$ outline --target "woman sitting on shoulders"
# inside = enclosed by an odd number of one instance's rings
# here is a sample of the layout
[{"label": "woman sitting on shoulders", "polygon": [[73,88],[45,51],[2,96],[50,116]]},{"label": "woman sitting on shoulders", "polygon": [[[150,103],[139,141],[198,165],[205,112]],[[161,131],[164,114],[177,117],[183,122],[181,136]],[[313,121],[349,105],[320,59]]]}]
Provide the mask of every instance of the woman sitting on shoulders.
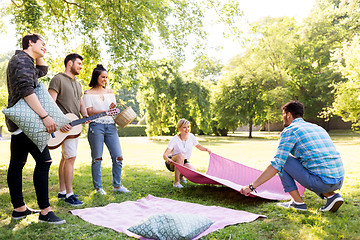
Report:
[{"label": "woman sitting on shoulders", "polygon": [[173,163],[171,163],[170,159],[173,161],[185,166],[188,168],[195,170],[194,166],[190,164],[189,160],[191,156],[192,152],[192,147],[194,146],[202,151],[207,151],[210,155],[211,151],[207,148],[206,148],[199,144],[196,138],[190,131],[190,122],[185,119],[180,119],[177,124],[177,127],[180,133],[173,137],[170,141],[167,148],[164,153],[163,156],[167,168],[171,171],[175,171],[175,179],[173,187],[182,188],[184,187],[180,183],[186,183],[186,179],[180,173],[176,168]]}]

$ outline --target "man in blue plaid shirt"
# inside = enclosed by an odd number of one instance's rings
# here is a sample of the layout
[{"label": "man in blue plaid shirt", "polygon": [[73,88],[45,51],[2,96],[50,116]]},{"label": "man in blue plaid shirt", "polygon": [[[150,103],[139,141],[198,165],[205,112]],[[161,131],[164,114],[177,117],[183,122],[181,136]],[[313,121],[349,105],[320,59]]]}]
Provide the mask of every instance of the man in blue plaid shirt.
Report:
[{"label": "man in blue plaid shirt", "polygon": [[306,188],[314,192],[322,198],[327,200],[325,205],[319,209],[322,211],[327,211],[336,212],[344,201],[339,193],[333,192],[340,189],[343,183],[344,175],[344,168],[341,158],[327,132],[319,126],[303,120],[304,108],[303,104],[297,101],[291,101],[284,105],[282,109],[282,113],[285,129],[282,131],[277,152],[270,164],[262,174],[251,184],[242,188],[240,192],[247,196],[259,186],[269,180],[278,172],[283,185],[284,191],[289,193],[293,200],[289,202],[278,203],[277,205],[281,207],[307,211],[307,206],[303,201],[298,191],[295,180]]}]

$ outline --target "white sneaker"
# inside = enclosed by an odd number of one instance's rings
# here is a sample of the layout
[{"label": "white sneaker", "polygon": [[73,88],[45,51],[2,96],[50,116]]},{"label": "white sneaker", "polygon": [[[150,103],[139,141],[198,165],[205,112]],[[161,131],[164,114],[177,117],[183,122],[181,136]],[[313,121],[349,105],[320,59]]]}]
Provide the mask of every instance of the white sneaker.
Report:
[{"label": "white sneaker", "polygon": [[128,193],[130,192],[126,187],[122,186],[119,188],[117,188],[113,187],[113,191],[115,192]]},{"label": "white sneaker", "polygon": [[184,187],[180,184],[176,184],[178,185],[173,184],[173,187],[178,188],[182,188]]},{"label": "white sneaker", "polygon": [[278,206],[284,208],[292,208],[297,210],[306,211],[307,211],[307,205],[304,203],[296,204],[298,203],[296,203],[292,200],[288,202],[280,202],[276,204]]},{"label": "white sneaker", "polygon": [[184,178],[179,181],[182,183],[187,183],[187,180]]},{"label": "white sneaker", "polygon": [[106,195],[106,192],[101,188],[99,189],[98,189],[94,192],[97,193],[98,193],[102,195]]}]

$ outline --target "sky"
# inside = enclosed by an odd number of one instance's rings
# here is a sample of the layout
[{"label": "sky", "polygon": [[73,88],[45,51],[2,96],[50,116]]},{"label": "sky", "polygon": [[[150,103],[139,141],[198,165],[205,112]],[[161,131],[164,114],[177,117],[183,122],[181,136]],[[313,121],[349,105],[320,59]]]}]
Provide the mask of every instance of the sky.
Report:
[{"label": "sky", "polygon": [[[238,0],[240,4],[240,8],[244,13],[246,20],[250,23],[254,22],[264,17],[270,16],[271,17],[279,17],[283,16],[294,17],[299,22],[308,15],[316,0]],[[236,55],[240,54],[242,50],[240,44],[229,39],[224,39],[220,37],[221,35],[216,27],[212,28],[208,28],[211,29],[209,34],[210,44],[216,45],[220,42],[222,45],[221,51],[214,51],[208,55],[216,55],[216,58],[220,60],[224,63],[228,61]],[[0,54],[16,50],[15,27],[7,22],[6,27],[6,33],[0,33]],[[11,0],[0,0],[0,5],[4,2],[8,2]],[[156,53],[161,57],[161,51]],[[191,60],[187,63],[191,65]]]},{"label": "sky", "polygon": [[[314,5],[316,0],[239,0],[241,9],[248,23],[252,23],[257,21],[265,17],[281,17],[285,16],[289,17],[293,17],[300,23],[303,18],[307,17]],[[222,50],[215,53],[217,58],[222,60],[224,64],[225,63],[235,56],[243,52],[243,50],[240,44],[229,39],[220,39],[223,43]],[[211,33],[213,36],[222,35],[215,31]],[[215,36],[214,41],[219,41]]]}]

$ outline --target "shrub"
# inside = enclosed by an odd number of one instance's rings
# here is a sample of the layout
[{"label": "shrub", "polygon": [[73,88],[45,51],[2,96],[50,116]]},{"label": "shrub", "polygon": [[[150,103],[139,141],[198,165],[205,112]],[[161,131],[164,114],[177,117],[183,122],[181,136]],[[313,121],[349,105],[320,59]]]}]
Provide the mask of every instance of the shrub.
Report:
[{"label": "shrub", "polygon": [[129,125],[124,128],[118,128],[118,133],[119,137],[137,136],[146,136],[146,126],[142,125]]}]

